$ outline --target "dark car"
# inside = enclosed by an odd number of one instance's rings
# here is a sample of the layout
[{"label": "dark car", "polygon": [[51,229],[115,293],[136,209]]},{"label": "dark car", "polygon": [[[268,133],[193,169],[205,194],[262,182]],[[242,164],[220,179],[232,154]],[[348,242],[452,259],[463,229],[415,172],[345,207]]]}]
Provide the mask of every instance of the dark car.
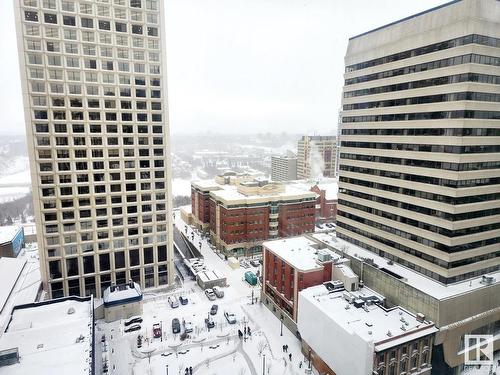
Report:
[{"label": "dark car", "polygon": [[218,311],[218,305],[214,304],[214,306],[213,304],[210,310],[210,315],[216,315]]},{"label": "dark car", "polygon": [[181,304],[181,305],[185,305],[188,304],[188,298],[183,296],[181,296],[180,295],[179,300]]},{"label": "dark car", "polygon": [[126,333],[127,333],[135,331],[142,329],[141,328],[140,324],[134,324],[128,328],[123,331]]},{"label": "dark car", "polygon": [[179,319],[175,318],[172,321],[172,332],[175,334],[180,333],[181,329],[181,327]]},{"label": "dark car", "polygon": [[142,317],[132,317],[124,322],[124,325],[127,326],[131,325],[132,324],[142,323],[143,321]]},{"label": "dark car", "polygon": [[250,261],[250,264],[254,267],[258,267],[260,264],[258,260],[256,259],[254,259]]},{"label": "dark car", "polygon": [[213,320],[208,318],[205,318],[205,323],[208,329],[209,328],[214,328],[215,326],[215,324]]}]

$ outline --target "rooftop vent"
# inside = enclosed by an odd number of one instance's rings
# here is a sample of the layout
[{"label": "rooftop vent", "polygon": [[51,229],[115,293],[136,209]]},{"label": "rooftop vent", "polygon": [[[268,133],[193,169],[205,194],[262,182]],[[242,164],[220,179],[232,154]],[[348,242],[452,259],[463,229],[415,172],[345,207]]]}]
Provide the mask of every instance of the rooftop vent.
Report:
[{"label": "rooftop vent", "polygon": [[418,313],[416,316],[416,320],[419,322],[424,322],[425,318],[425,315],[421,313]]},{"label": "rooftop vent", "polygon": [[70,307],[67,311],[67,314],[70,315],[74,314],[75,312],[75,311],[74,307]]},{"label": "rooftop vent", "polygon": [[392,332],[389,330],[388,329],[387,335],[388,337],[392,337]]}]

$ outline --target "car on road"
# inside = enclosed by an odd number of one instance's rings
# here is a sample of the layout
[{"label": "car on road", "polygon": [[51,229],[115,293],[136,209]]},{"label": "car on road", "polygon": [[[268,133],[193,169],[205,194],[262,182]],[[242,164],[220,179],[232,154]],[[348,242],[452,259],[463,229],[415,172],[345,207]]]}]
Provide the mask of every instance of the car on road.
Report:
[{"label": "car on road", "polygon": [[208,318],[205,318],[205,323],[208,329],[209,328],[214,328],[215,326],[215,324],[213,320]]},{"label": "car on road", "polygon": [[207,297],[210,301],[216,300],[216,296],[212,289],[211,290],[210,288],[205,290],[205,293]]},{"label": "car on road", "polygon": [[229,324],[234,324],[236,323],[236,319],[235,314],[227,311],[223,313],[225,314],[224,315]]},{"label": "car on road", "polygon": [[178,299],[174,296],[169,296],[168,299],[169,305],[170,303],[171,308],[175,308],[179,307],[179,303]]},{"label": "car on road", "polygon": [[210,315],[216,315],[218,311],[218,306],[219,305],[216,304],[212,305],[212,306],[210,310]]},{"label": "car on road", "polygon": [[249,266],[248,262],[243,260],[244,261],[240,261],[240,266],[244,268],[249,268]]},{"label": "car on road", "polygon": [[189,321],[187,321],[183,320],[184,332],[189,333],[193,332],[193,324]]},{"label": "car on road", "polygon": [[256,259],[254,259],[250,261],[250,264],[254,267],[258,267],[260,264],[258,260]]},{"label": "car on road", "polygon": [[220,287],[216,286],[215,285],[212,289],[215,295],[219,298],[225,297],[224,296],[224,292]]},{"label": "car on road", "polygon": [[185,305],[188,304],[188,298],[184,296],[179,296],[179,300],[181,304],[181,305]]},{"label": "car on road", "polygon": [[181,329],[180,322],[178,318],[174,318],[173,320],[172,318],[172,332],[175,334],[180,333]]},{"label": "car on road", "polygon": [[134,324],[132,325],[128,328],[123,331],[126,333],[128,333],[136,331],[141,329],[141,325],[139,324]]},{"label": "car on road", "polygon": [[142,323],[143,321],[142,317],[138,316],[133,316],[125,321],[124,324],[127,327],[131,325],[131,324],[135,324]]},{"label": "car on road", "polygon": [[162,332],[161,325],[159,323],[155,323],[154,325],[153,323],[153,334],[154,338],[158,338],[162,337]]}]

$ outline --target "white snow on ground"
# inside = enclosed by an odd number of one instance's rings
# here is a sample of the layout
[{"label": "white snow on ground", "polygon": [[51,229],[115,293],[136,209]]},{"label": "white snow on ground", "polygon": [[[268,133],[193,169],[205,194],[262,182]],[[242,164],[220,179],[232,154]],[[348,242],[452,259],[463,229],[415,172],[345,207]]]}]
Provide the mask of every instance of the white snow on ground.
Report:
[{"label": "white snow on ground", "polygon": [[[228,287],[223,288],[225,296],[214,301],[209,301],[202,290],[194,281],[186,279],[182,287],[168,294],[156,295],[145,291],[143,321],[140,331],[125,333],[123,322],[106,323],[99,321],[97,329],[97,350],[105,348],[104,357],[108,360],[110,374],[166,374],[168,364],[168,374],[183,375],[188,367],[193,367],[193,374],[212,375],[253,375],[262,374],[263,368],[267,375],[304,374],[307,367],[306,362],[300,351],[300,343],[285,326],[280,337],[280,321],[259,301],[252,305],[251,300],[252,288],[254,288],[254,297],[260,297],[259,287],[251,287],[244,279],[245,267],[234,270],[212,250],[207,242],[195,231],[194,245],[202,242],[201,250],[208,268],[219,269],[227,277]],[[194,330],[185,341],[181,341],[178,334],[172,334],[172,318],[193,322]],[[189,303],[172,309],[166,300],[170,294],[187,296]],[[212,317],[216,328],[207,329],[204,322],[213,303],[219,306],[218,313]],[[152,327],[154,323],[161,323],[163,328],[163,340],[152,337]],[[238,330],[244,331],[245,324],[251,328],[251,336],[244,340],[238,338]],[[225,310],[234,313],[238,322],[232,325],[227,322],[224,316]],[[185,225],[177,212],[175,221],[178,228],[184,232]],[[145,338],[141,349],[137,349],[137,338],[140,333]],[[292,353],[292,362],[282,350],[284,344],[289,345],[288,353]],[[102,345],[99,340],[104,333],[107,341]],[[192,230],[188,226],[187,233],[190,239]],[[298,368],[302,360],[302,369]]]},{"label": "white snow on ground", "polygon": [[21,198],[28,194],[31,190],[29,186],[23,187],[1,187],[0,185],[0,203],[1,203]]},{"label": "white snow on ground", "polygon": [[2,149],[0,145],[0,178],[0,183],[5,175],[6,176],[15,174],[26,171],[29,171],[29,160],[28,156],[20,156],[12,158],[1,157]]}]

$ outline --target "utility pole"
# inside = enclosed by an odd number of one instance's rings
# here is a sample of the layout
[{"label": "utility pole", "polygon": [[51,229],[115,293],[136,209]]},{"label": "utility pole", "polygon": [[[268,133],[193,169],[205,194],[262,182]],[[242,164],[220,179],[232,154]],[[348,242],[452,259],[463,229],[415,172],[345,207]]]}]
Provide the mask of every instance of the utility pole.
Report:
[{"label": "utility pole", "polygon": [[265,375],[265,354],[263,354],[263,366],[262,375]]},{"label": "utility pole", "polygon": [[283,336],[283,321],[284,317],[282,313],[280,316],[281,325],[280,328],[280,336]]}]

